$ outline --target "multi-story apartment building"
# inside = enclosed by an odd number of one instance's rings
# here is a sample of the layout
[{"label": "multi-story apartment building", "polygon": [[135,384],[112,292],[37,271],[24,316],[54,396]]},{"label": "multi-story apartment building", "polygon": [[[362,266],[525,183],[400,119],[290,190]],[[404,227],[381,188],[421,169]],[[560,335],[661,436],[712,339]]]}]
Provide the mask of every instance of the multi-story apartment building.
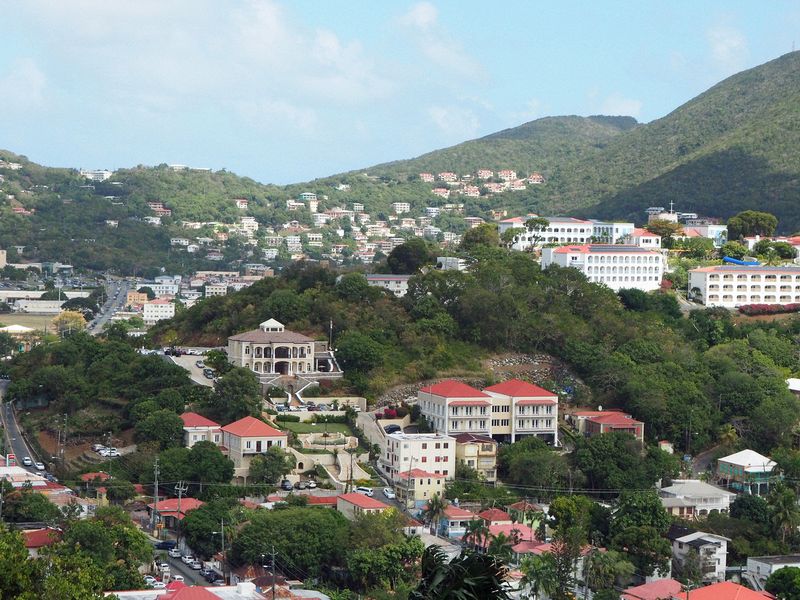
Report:
[{"label": "multi-story apartment building", "polygon": [[408,281],[411,276],[407,275],[377,274],[369,274],[365,276],[370,286],[379,287],[391,292],[397,297],[401,297],[405,296],[408,290]]},{"label": "multi-story apartment building", "polygon": [[730,266],[702,267],[689,271],[689,296],[707,306],[733,307],[750,304],[786,304],[800,302],[800,267],[740,266]]},{"label": "multi-story apartment building", "polygon": [[592,236],[595,241],[610,244],[615,244],[622,240],[626,242],[630,242],[630,238],[635,230],[634,223],[622,222],[608,222],[591,220],[593,228]]},{"label": "multi-story apartment building", "polygon": [[419,176],[421,181],[430,183],[434,182],[435,178],[433,174],[429,173],[420,173]]},{"label": "multi-story apartment building", "polygon": [[601,283],[616,291],[620,289],[631,288],[647,291],[659,290],[664,271],[664,257],[658,252],[631,245],[613,245],[585,244],[543,248],[541,261],[542,269],[554,264],[563,267],[575,268],[582,272],[590,282]]},{"label": "multi-story apartment building", "polygon": [[152,301],[144,303],[143,308],[143,319],[146,325],[153,325],[159,321],[172,318],[175,314],[175,304],[168,299],[158,298]]},{"label": "multi-story apartment building", "polygon": [[404,202],[395,202],[391,204],[391,208],[394,213],[399,215],[400,214],[410,212],[411,208],[410,203]]},{"label": "multi-story apartment building", "polygon": [[498,442],[488,436],[469,433],[464,433],[456,436],[456,461],[476,470],[488,483],[496,481],[497,456]]},{"label": "multi-story apartment building", "polygon": [[512,225],[516,227],[524,227],[524,231],[517,235],[512,247],[517,250],[527,250],[540,247],[546,244],[591,244],[594,233],[594,224],[590,221],[577,219],[569,217],[544,217],[548,222],[547,227],[535,230],[525,228],[524,219],[521,223]]},{"label": "multi-story apartment building", "polygon": [[148,301],[148,297],[147,293],[143,292],[133,291],[128,291],[126,298],[126,306],[131,306],[143,304]]},{"label": "multi-story apartment building", "polygon": [[455,477],[456,455],[456,440],[452,437],[441,433],[423,434],[407,434],[399,432],[387,435],[380,463],[382,469],[392,481],[398,481],[401,473],[405,473],[411,470],[418,469],[438,475],[442,475],[450,481]]},{"label": "multi-story apartment building", "polygon": [[154,293],[158,296],[167,296],[165,295],[173,296],[178,294],[179,288],[179,283],[166,283],[154,282],[156,283],[151,283],[143,284],[147,287],[150,287]]},{"label": "multi-story apartment building", "polygon": [[274,428],[262,421],[251,416],[247,416],[221,428],[222,436],[222,446],[226,449],[228,456],[234,463],[234,477],[246,477],[248,473],[251,459],[256,456],[266,452],[273,445],[284,449],[288,447],[288,434]]},{"label": "multi-story apartment building", "polygon": [[525,437],[535,435],[554,445],[558,445],[558,396],[537,386],[517,380],[511,380],[485,389],[481,391],[460,382],[449,380],[421,389],[418,393],[418,402],[424,415],[438,432],[448,435],[458,435],[462,433],[485,435],[499,441],[514,442]]},{"label": "multi-story apartment building", "polygon": [[478,169],[476,175],[478,179],[489,179],[493,177],[495,173],[491,170],[487,169]]},{"label": "multi-story apartment building", "polygon": [[209,282],[204,285],[203,292],[205,297],[222,296],[227,295],[228,291],[228,284],[223,282],[213,283]]},{"label": "multi-story apartment building", "polygon": [[113,176],[113,171],[100,169],[94,170],[88,170],[80,169],[80,175],[87,179],[91,181],[100,182],[105,181]]},{"label": "multi-story apartment building", "polygon": [[497,172],[498,177],[504,181],[511,181],[517,179],[517,174],[515,171],[508,169],[502,169]]},{"label": "multi-story apartment building", "polygon": [[692,552],[699,558],[701,576],[704,583],[709,583],[725,581],[727,562],[727,544],[731,539],[719,535],[707,533],[700,531],[695,531],[685,527],[673,526],[667,536],[672,545],[673,560],[682,565],[687,560]]}]

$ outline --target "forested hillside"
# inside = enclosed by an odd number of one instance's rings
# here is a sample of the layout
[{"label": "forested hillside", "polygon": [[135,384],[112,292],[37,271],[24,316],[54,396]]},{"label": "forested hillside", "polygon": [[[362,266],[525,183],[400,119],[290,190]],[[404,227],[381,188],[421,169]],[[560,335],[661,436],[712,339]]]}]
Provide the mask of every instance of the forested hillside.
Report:
[{"label": "forested hillside", "polygon": [[546,352],[565,360],[590,385],[591,395],[564,400],[592,405],[619,406],[646,422],[650,439],[670,439],[683,448],[691,426],[693,447],[700,448],[715,441],[726,424],[750,446],[764,451],[790,442],[798,411],[798,400],[787,390],[784,379],[800,369],[792,341],[800,331],[800,320],[735,327],[727,310],[698,310],[683,318],[673,297],[630,292],[621,299],[609,289],[589,283],[576,270],[551,268],[543,272],[527,255],[491,249],[473,251],[480,260],[471,273],[436,271],[412,278],[408,295],[402,301],[368,286],[361,274],[346,275],[337,285],[333,273],[318,267],[298,266],[237,293],[209,299],[155,328],[152,336],[163,341],[222,343],[228,335],[252,328],[272,316],[289,328],[325,339],[330,319],[334,327],[334,344],[352,390],[374,397],[392,385],[461,373],[482,377],[477,359],[494,352]]}]

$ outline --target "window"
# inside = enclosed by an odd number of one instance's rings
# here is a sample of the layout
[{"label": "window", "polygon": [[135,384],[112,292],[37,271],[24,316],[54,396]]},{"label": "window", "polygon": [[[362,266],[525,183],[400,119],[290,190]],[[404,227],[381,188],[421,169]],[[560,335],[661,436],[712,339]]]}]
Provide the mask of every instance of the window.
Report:
[{"label": "window", "polygon": [[248,440],[246,443],[246,448],[249,449],[251,448],[251,441]]},{"label": "window", "polygon": [[427,443],[422,443],[422,450],[427,449]]},{"label": "window", "polygon": [[422,464],[427,462],[427,458],[428,457],[424,456],[421,459]]},{"label": "window", "polygon": [[443,448],[447,449],[448,447],[449,449],[449,444],[450,443],[447,442],[443,443]]}]

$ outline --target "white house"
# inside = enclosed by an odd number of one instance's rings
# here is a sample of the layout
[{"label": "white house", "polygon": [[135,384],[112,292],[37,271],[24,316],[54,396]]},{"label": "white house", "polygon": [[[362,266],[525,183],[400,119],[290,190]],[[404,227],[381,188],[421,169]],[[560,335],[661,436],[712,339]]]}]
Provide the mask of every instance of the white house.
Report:
[{"label": "white house", "polygon": [[404,202],[395,202],[391,204],[392,211],[397,215],[405,213],[410,212],[411,208],[410,203]]},{"label": "white house", "polygon": [[671,485],[661,488],[659,492],[662,504],[671,515],[687,518],[706,516],[712,512],[727,513],[736,494],[699,480],[673,480]]},{"label": "white house", "polygon": [[162,298],[158,298],[152,301],[144,303],[143,308],[143,319],[146,325],[152,325],[161,320],[165,320],[174,317],[175,313],[175,305],[172,301]]},{"label": "white house", "polygon": [[456,441],[453,437],[439,433],[421,434],[407,434],[399,432],[386,435],[383,452],[380,461],[381,468],[393,482],[398,480],[400,474],[415,469],[421,469],[439,475],[444,475],[446,479],[451,480],[455,477],[456,459]]},{"label": "white house", "polygon": [[381,274],[367,274],[366,278],[369,285],[375,287],[380,287],[392,293],[397,297],[401,297],[405,296],[408,290],[408,281],[411,276],[407,275]]},{"label": "white house", "polygon": [[593,232],[592,236],[596,241],[609,244],[615,244],[621,241],[630,242],[630,237],[633,235],[635,228],[633,223],[625,222],[608,222],[595,220],[591,220]]},{"label": "white house", "polygon": [[541,247],[546,244],[590,244],[594,235],[594,224],[590,221],[567,217],[544,217],[548,222],[548,226],[540,230],[527,229],[523,220],[522,225],[512,225],[516,227],[523,227],[524,231],[516,236],[512,248],[518,250],[527,250]]},{"label": "white house", "polygon": [[747,557],[746,573],[763,586],[767,578],[775,572],[784,567],[791,567],[800,568],[800,554],[784,555],[769,556]]},{"label": "white house", "polygon": [[184,438],[184,446],[190,448],[196,443],[200,441],[209,441],[217,445],[221,445],[222,437],[221,426],[218,424],[194,412],[186,412],[180,415],[183,422]]},{"label": "white house", "polygon": [[590,282],[601,283],[616,291],[621,289],[630,288],[645,291],[654,291],[659,289],[664,274],[664,259],[661,253],[630,245],[617,245],[586,244],[582,245],[570,245],[551,248],[543,248],[541,263],[543,269],[553,265],[575,268],[582,272]]},{"label": "white house", "polygon": [[689,271],[689,295],[706,306],[731,308],[749,304],[786,304],[800,302],[800,267],[796,266],[781,267],[725,265],[695,268]]},{"label": "white house", "polygon": [[725,537],[700,531],[693,531],[671,540],[673,559],[681,563],[685,561],[692,551],[696,552],[700,560],[703,583],[711,583],[725,581],[725,571],[727,564],[727,544],[730,540]]}]

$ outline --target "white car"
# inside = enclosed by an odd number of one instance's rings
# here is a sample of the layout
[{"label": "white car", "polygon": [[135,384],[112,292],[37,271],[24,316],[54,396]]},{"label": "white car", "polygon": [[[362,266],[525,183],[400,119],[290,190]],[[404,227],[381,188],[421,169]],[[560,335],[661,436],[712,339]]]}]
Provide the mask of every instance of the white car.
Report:
[{"label": "white car", "polygon": [[41,462],[36,462],[35,464],[35,468],[39,471],[44,471],[45,469],[45,465]]},{"label": "white car", "polygon": [[176,548],[173,548],[168,551],[168,555],[173,558],[180,558],[181,554],[180,550]]},{"label": "white car", "polygon": [[171,580],[173,581],[184,582],[185,580],[183,576],[178,574],[176,574],[171,576]]},{"label": "white car", "polygon": [[102,444],[97,443],[92,446],[92,450],[95,452],[98,452],[106,448],[103,444]]},{"label": "white car", "polygon": [[32,459],[29,457],[27,456],[22,459],[22,464],[25,466],[32,466]]},{"label": "white car", "polygon": [[120,455],[117,449],[115,448],[108,448],[108,456],[111,457],[119,457]]},{"label": "white car", "polygon": [[96,452],[102,457],[109,457],[110,455],[110,450],[107,448],[103,448],[100,450]]},{"label": "white car", "polygon": [[395,499],[396,496],[394,491],[391,488],[387,487],[383,489],[383,495],[388,499]]},{"label": "white car", "polygon": [[202,563],[199,561],[195,560],[191,562],[190,562],[188,566],[192,569],[194,570],[198,570],[202,569]]},{"label": "white car", "polygon": [[313,489],[317,488],[317,484],[315,480],[311,479],[309,479],[306,483],[308,489]]},{"label": "white car", "polygon": [[166,589],[167,585],[167,584],[162,581],[156,581],[150,585],[154,589]]},{"label": "white car", "polygon": [[160,563],[158,566],[159,569],[162,573],[170,570],[170,565],[167,563]]},{"label": "white car", "polygon": [[145,575],[143,579],[147,585],[151,585],[157,581],[158,580],[154,577],[150,575]]},{"label": "white car", "polygon": [[357,487],[355,491],[366,496],[370,497],[374,496],[374,492],[372,488],[359,486],[360,487]]},{"label": "white car", "polygon": [[191,555],[185,555],[181,556],[182,563],[188,564],[194,561],[196,559]]}]

